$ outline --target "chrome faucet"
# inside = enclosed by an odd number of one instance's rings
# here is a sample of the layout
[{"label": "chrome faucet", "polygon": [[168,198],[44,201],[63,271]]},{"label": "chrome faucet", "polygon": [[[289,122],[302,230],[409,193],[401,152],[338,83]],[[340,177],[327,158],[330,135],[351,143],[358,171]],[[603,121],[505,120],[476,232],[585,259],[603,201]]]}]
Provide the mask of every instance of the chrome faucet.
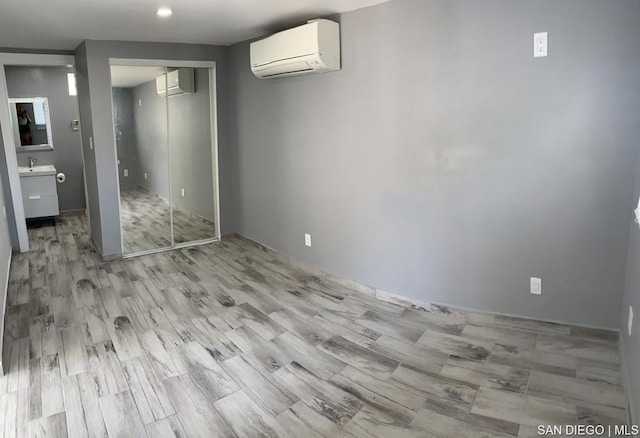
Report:
[{"label": "chrome faucet", "polygon": [[35,166],[37,159],[32,157],[29,157],[29,168],[33,169]]}]

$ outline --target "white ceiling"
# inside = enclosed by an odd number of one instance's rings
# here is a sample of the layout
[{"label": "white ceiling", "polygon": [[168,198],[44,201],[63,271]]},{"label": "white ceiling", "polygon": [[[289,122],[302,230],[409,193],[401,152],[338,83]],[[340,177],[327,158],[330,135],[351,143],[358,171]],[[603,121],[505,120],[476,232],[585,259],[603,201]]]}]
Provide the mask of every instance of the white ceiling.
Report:
[{"label": "white ceiling", "polygon": [[143,66],[115,66],[111,66],[111,79],[112,87],[128,88],[133,87],[152,80],[166,72],[163,67]]},{"label": "white ceiling", "polygon": [[[18,1],[3,1],[0,7],[0,47],[73,50],[85,39],[195,43],[229,45],[304,22],[308,19],[349,11],[382,3],[389,0],[101,0],[22,0]],[[173,11],[173,17],[161,18],[154,14],[159,6],[170,6]]]}]

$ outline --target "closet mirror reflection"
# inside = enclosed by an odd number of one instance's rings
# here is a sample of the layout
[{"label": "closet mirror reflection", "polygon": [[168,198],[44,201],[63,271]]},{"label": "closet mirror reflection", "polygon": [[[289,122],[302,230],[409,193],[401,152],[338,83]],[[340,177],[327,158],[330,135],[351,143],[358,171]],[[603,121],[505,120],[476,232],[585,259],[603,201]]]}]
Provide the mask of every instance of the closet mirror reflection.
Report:
[{"label": "closet mirror reflection", "polygon": [[214,168],[215,163],[212,109],[211,69],[175,66],[149,66],[111,65],[114,127],[120,190],[120,212],[124,256],[137,255],[194,243],[210,241],[216,237],[215,175]]}]

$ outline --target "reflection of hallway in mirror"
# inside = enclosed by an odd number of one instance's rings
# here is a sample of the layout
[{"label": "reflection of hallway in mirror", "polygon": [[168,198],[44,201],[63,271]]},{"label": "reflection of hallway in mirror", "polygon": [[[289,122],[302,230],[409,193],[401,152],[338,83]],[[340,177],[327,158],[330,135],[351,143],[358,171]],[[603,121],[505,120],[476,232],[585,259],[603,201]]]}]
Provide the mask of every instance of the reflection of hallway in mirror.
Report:
[{"label": "reflection of hallway in mirror", "polygon": [[[141,187],[136,187],[120,191],[124,250],[124,254],[158,248],[170,247],[170,214],[168,201]],[[174,239],[176,244],[198,240],[211,239],[215,234],[215,223],[191,212],[174,207],[173,213],[174,229]]]}]

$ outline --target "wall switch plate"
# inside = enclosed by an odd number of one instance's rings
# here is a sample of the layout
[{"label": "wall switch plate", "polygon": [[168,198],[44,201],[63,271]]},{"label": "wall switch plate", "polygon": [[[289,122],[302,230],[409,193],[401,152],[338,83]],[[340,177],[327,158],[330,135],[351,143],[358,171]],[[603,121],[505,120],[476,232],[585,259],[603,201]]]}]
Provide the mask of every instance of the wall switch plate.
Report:
[{"label": "wall switch plate", "polygon": [[530,293],[536,295],[541,295],[542,291],[542,282],[541,278],[534,277],[530,277]]},{"label": "wall switch plate", "polygon": [[147,178],[147,174],[145,171],[144,176],[145,181]]},{"label": "wall switch plate", "polygon": [[89,137],[89,144],[90,150],[93,150],[94,148],[93,144],[93,140],[92,137]]},{"label": "wall switch plate", "polygon": [[6,208],[7,207],[3,205],[2,210],[3,218],[7,219],[5,218],[7,218]]},{"label": "wall switch plate", "polygon": [[309,234],[305,234],[305,246],[310,247],[312,246],[311,239],[311,235]]},{"label": "wall switch plate", "polygon": [[124,177],[128,177],[129,173],[128,169],[124,169]]},{"label": "wall switch plate", "polygon": [[183,188],[182,187],[181,192],[182,197],[186,196],[185,195],[185,189]]},{"label": "wall switch plate", "polygon": [[632,333],[633,319],[633,309],[631,305],[629,306],[628,323],[628,334],[630,337]]},{"label": "wall switch plate", "polygon": [[534,57],[547,57],[547,32],[534,33]]},{"label": "wall switch plate", "polygon": [[141,107],[142,107],[142,99],[138,99],[138,106]]}]

